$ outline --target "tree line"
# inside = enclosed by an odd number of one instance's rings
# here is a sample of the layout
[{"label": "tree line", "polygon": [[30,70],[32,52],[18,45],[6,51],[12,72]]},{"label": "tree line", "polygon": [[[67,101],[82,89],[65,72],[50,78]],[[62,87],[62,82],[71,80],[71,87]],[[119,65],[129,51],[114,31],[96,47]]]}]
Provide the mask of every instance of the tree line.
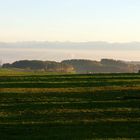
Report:
[{"label": "tree line", "polygon": [[136,64],[128,63],[124,61],[109,59],[101,59],[101,61],[97,61],[81,59],[73,59],[71,60],[65,60],[61,62],[50,61],[32,60],[22,60],[11,63],[13,64],[7,63],[2,65],[2,68],[15,68],[27,70],[43,71],[54,72],[69,72],[84,73],[129,73],[138,72],[140,69],[140,64]]}]

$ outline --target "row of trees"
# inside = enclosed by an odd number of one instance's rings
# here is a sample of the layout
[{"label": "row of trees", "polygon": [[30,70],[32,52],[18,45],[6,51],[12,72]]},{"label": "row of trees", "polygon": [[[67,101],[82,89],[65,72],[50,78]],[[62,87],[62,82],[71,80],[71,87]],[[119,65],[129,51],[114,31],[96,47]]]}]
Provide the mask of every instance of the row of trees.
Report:
[{"label": "row of trees", "polygon": [[72,65],[77,73],[129,73],[138,72],[140,68],[140,65],[129,64],[129,63],[123,61],[119,61],[111,59],[103,59],[100,61],[83,60],[79,60],[75,59],[76,60],[66,60],[62,62],[65,64],[67,64]]},{"label": "row of trees", "polygon": [[71,72],[75,71],[77,73],[129,73],[138,72],[140,69],[140,65],[136,64],[127,63],[123,61],[119,61],[111,59],[103,59],[100,61],[84,60],[74,59],[72,60],[65,60],[59,63],[60,62],[50,61],[45,61],[33,60],[31,61],[27,60],[17,61],[11,64],[7,63],[8,64],[3,64],[2,68],[17,68],[27,70],[36,70],[41,71],[58,72]]},{"label": "row of trees", "polygon": [[47,61],[31,60],[33,61],[27,60],[23,60],[21,61],[17,61],[11,64],[8,63],[4,64],[3,63],[3,68],[17,68],[27,70],[32,70],[41,71],[56,72],[71,72],[75,69],[70,65],[66,64],[52,61]]}]

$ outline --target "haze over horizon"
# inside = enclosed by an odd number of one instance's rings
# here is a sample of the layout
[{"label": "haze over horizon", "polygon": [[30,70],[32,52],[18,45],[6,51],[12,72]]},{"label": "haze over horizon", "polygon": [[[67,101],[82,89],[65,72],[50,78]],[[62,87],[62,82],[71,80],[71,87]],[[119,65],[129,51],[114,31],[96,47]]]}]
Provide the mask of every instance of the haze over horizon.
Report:
[{"label": "haze over horizon", "polygon": [[14,62],[14,61],[27,59],[31,60],[35,59],[36,60],[45,60],[60,61],[66,59],[84,59],[99,60],[103,58],[115,59],[119,60],[134,61],[140,61],[140,55],[139,57],[140,51],[140,42],[122,43],[118,43],[98,42],[49,42],[18,42],[14,43],[0,43],[0,60],[4,61],[3,62],[3,63],[10,62]]}]

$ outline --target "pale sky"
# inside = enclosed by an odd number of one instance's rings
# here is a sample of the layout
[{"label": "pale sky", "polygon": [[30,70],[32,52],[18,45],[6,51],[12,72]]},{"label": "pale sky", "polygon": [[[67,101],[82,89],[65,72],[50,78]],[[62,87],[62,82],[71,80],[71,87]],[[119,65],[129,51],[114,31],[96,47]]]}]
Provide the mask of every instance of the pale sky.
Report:
[{"label": "pale sky", "polygon": [[76,41],[74,42],[83,41],[98,41],[119,42],[123,42],[140,41],[140,0],[0,0],[0,42],[30,41]]}]

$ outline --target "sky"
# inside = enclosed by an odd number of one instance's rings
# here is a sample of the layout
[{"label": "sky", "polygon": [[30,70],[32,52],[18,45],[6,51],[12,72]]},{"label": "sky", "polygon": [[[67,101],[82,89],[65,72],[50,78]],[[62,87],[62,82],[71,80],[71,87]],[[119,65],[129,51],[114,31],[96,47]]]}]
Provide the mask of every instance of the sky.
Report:
[{"label": "sky", "polygon": [[[26,59],[30,59],[53,60],[60,61],[64,59],[84,59],[90,59],[99,60],[103,58],[111,58],[125,60],[140,61],[140,43],[135,46],[128,42],[140,42],[140,4],[140,0],[0,0],[0,44],[3,42],[9,43],[9,47],[7,48],[2,44],[0,47],[0,59],[4,62],[12,62],[17,60]],[[95,42],[104,41],[100,44],[104,45],[98,49],[98,45],[95,50],[94,45],[90,50],[87,46],[84,50],[79,44],[78,48],[81,47],[80,50],[77,51],[75,46],[72,46],[69,42],[79,42],[83,43],[88,42]],[[52,43],[59,42],[58,49],[52,47],[48,49],[47,46],[41,48],[42,43],[47,41]],[[120,48],[123,44],[113,45],[112,44],[105,46],[105,42],[114,43],[127,43],[123,46],[127,46],[133,49],[128,49],[124,47]],[[23,47],[15,47],[12,43],[20,41]],[[34,46],[38,41],[41,45],[37,48],[33,47],[29,47],[32,41]],[[68,46],[71,45],[68,51],[64,45],[64,41]],[[112,50],[108,49],[110,45],[112,45]]]},{"label": "sky", "polygon": [[29,41],[70,41],[74,42],[97,41],[122,42],[140,41],[140,27],[139,29],[140,21],[140,0],[0,0],[0,42],[6,42]]}]

